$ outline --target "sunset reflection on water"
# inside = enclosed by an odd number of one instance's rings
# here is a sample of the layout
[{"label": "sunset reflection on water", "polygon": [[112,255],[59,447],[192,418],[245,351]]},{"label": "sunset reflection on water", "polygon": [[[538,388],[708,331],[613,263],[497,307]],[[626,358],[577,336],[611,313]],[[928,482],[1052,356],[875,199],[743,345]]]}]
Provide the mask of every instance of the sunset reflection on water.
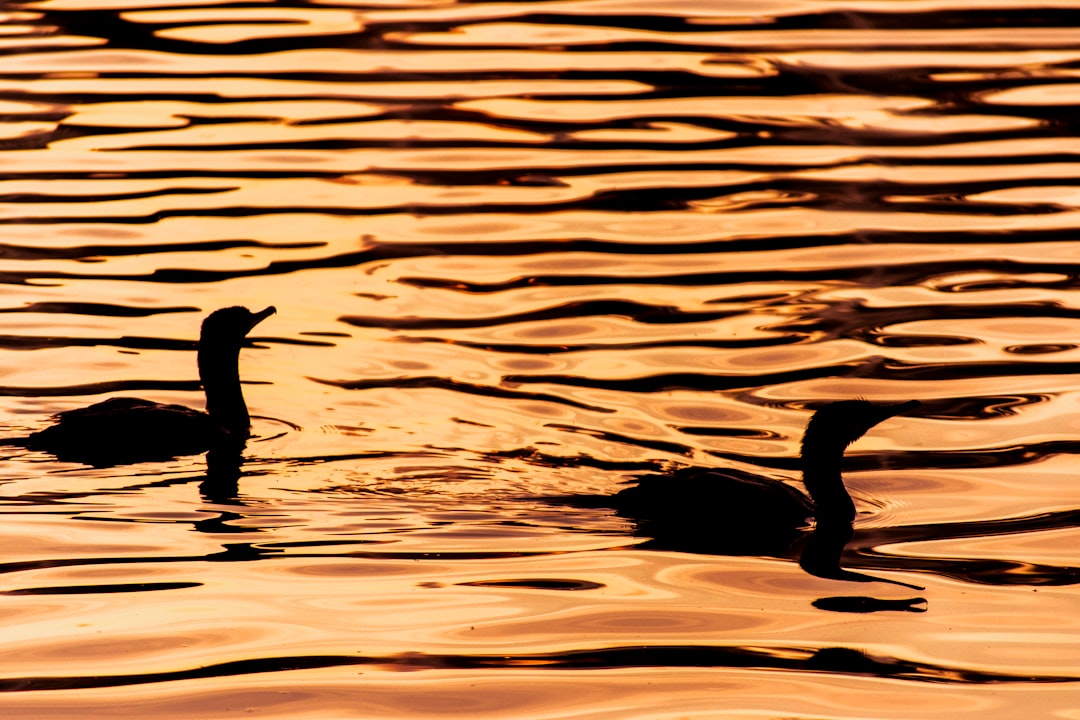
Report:
[{"label": "sunset reflection on water", "polygon": [[[1080,170],[1076,149],[1080,5],[873,0],[691,4],[586,0],[519,3],[322,2],[297,5],[80,0],[10,3],[0,15],[1,392],[8,438],[44,428],[50,414],[123,394],[202,408],[195,352],[201,318],[219,306],[278,307],[253,333],[239,360],[254,431],[235,485],[197,456],[119,467],[89,467],[9,444],[1,458],[0,704],[5,718],[169,717],[368,718],[1073,717],[1080,702],[1080,561],[1076,552],[1080,345]],[[639,475],[695,466],[736,468],[799,487],[799,439],[813,407],[852,397],[924,404],[873,429],[850,448],[845,473],[859,513],[839,563],[878,581],[857,583],[811,576],[788,554],[732,556],[656,542],[614,509],[562,502],[569,496],[614,494]]]}]

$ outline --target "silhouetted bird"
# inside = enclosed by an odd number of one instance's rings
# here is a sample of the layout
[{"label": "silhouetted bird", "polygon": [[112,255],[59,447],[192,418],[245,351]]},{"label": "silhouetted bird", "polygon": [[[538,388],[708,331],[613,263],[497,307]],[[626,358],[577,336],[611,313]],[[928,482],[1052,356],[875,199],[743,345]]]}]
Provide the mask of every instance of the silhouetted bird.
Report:
[{"label": "silhouetted bird", "polygon": [[670,473],[641,475],[634,484],[611,496],[579,496],[559,499],[575,506],[610,507],[635,523],[637,535],[653,538],[642,547],[719,554],[784,556],[796,539],[805,534],[811,518],[816,518],[818,527],[850,528],[855,515],[855,506],[842,481],[841,464],[845,449],[879,422],[922,405],[917,400],[883,405],[860,399],[831,402],[815,412],[807,425],[802,442],[801,457],[803,482],[810,497],[784,483],[735,469],[682,468]]},{"label": "silhouetted bird", "polygon": [[25,438],[5,442],[51,453],[61,460],[79,462],[102,467],[120,464],[169,459],[178,456],[202,453],[209,450],[240,453],[250,435],[250,419],[241,388],[238,369],[239,351],[248,333],[260,322],[276,312],[272,306],[255,313],[242,306],[218,309],[203,321],[198,348],[198,368],[206,398],[206,413],[180,405],[162,404],[137,398],[117,397],[87,407],[61,412],[55,416],[55,424]]}]

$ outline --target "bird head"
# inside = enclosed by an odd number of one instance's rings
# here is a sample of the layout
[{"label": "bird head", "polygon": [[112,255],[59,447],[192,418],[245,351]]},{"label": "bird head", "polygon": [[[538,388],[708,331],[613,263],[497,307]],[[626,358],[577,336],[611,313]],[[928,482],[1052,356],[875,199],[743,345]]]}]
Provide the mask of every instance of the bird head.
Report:
[{"label": "bird head", "polygon": [[214,342],[222,344],[239,346],[250,331],[259,323],[275,313],[276,309],[272,306],[257,312],[253,312],[242,306],[233,306],[217,310],[212,313],[203,321],[201,331],[201,342]]},{"label": "bird head", "polygon": [[804,444],[811,442],[822,444],[827,443],[846,447],[864,435],[868,430],[887,419],[921,406],[920,402],[916,400],[894,403],[877,403],[860,399],[831,402],[818,409],[811,418],[806,429]]}]

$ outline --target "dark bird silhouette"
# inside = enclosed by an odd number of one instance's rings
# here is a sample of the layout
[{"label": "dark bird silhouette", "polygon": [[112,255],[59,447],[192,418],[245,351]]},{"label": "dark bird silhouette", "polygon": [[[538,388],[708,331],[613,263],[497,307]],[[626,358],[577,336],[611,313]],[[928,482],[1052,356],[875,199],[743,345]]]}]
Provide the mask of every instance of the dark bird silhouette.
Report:
[{"label": "dark bird silhouette", "polygon": [[651,538],[643,547],[715,554],[786,556],[796,540],[805,536],[812,517],[820,529],[834,530],[828,537],[837,537],[850,530],[856,509],[841,476],[842,458],[847,447],[879,422],[922,405],[917,400],[883,405],[860,399],[831,402],[815,412],[806,426],[801,449],[802,477],[808,496],[784,483],[735,469],[682,468],[666,474],[649,474],[638,477],[635,483],[611,496],[579,496],[558,499],[576,506],[615,508],[619,515],[635,521],[635,535]]},{"label": "dark bird silhouette", "polygon": [[254,313],[243,307],[236,306],[216,310],[203,321],[198,348],[198,370],[206,398],[206,412],[175,404],[163,404],[137,398],[117,397],[87,407],[65,411],[54,416],[54,424],[25,438],[6,441],[31,449],[49,452],[59,459],[103,467],[121,464],[162,460],[209,451],[223,453],[240,453],[250,435],[250,419],[241,388],[238,369],[239,351],[249,332],[260,322],[276,312],[273,306]]}]

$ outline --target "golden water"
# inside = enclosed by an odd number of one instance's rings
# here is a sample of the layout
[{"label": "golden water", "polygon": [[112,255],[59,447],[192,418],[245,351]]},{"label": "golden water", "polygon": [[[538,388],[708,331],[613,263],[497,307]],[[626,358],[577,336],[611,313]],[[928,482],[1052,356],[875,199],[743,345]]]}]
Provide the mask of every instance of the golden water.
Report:
[{"label": "golden water", "polygon": [[[43,0],[0,9],[0,408],[9,438],[44,427],[51,413],[124,393],[200,406],[193,344],[203,314],[222,305],[278,306],[240,358],[255,432],[237,489],[214,485],[200,456],[115,468],[90,468],[9,446],[0,459],[0,711],[4,718],[979,718],[1080,718],[1080,150],[1080,2],[881,0],[464,2],[185,3],[180,0]],[[860,512],[844,566],[923,588],[813,578],[790,559],[643,548],[632,523],[608,510],[549,503],[551,496],[612,493],[639,472],[672,466],[736,466],[795,483],[799,434],[815,402],[850,397],[923,400],[922,410],[886,421],[852,447],[848,478]]]}]

